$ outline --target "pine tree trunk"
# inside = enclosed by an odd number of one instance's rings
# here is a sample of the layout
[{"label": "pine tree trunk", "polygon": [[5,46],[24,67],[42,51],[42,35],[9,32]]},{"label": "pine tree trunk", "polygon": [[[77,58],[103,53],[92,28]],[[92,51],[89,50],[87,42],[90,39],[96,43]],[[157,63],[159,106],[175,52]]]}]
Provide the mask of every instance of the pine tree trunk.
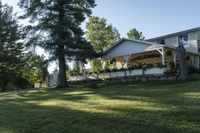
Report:
[{"label": "pine tree trunk", "polygon": [[[59,51],[58,55],[59,67],[59,77],[58,88],[63,88],[67,86],[66,70],[66,66],[65,55],[64,46],[63,44],[59,44],[58,47],[58,51]],[[59,1],[60,10],[59,11],[59,25],[63,25],[62,24],[64,17],[64,6],[63,1]],[[65,37],[63,36],[63,32],[62,30],[64,29],[58,29],[59,33],[58,31],[59,38],[62,38],[64,41]]]},{"label": "pine tree trunk", "polygon": [[189,79],[189,76],[187,68],[187,64],[185,60],[185,50],[183,46],[184,45],[179,45],[178,49],[177,47],[179,61],[179,65],[180,75],[179,80],[180,80],[184,81]]},{"label": "pine tree trunk", "polygon": [[65,58],[65,54],[63,53],[64,49],[59,51],[63,51],[59,53],[58,54],[59,69],[59,77],[58,86],[56,87],[61,88],[67,87],[67,83],[66,72],[66,65]]}]

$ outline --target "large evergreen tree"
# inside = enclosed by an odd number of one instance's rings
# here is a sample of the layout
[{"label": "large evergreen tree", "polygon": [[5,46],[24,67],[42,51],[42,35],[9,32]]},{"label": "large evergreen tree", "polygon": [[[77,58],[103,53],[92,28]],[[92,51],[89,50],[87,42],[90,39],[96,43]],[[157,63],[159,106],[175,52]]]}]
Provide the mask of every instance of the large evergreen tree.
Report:
[{"label": "large evergreen tree", "polygon": [[71,58],[69,59],[74,59],[83,60],[88,57],[91,52],[92,48],[86,41],[83,37],[84,34],[80,26],[85,19],[85,15],[89,15],[92,13],[91,10],[95,5],[95,0],[37,0],[20,0],[19,6],[24,9],[24,14],[21,18],[25,19],[30,17],[30,22],[35,23],[26,28],[29,39],[28,45],[39,45],[49,52],[52,57],[51,59],[57,59],[59,63],[59,87],[64,87],[67,85],[66,78],[66,59]]},{"label": "large evergreen tree", "polygon": [[5,87],[7,83],[12,82],[19,76],[20,76],[20,74],[18,70],[22,68],[23,64],[22,57],[23,44],[21,42],[20,44],[20,39],[22,39],[22,33],[21,35],[19,24],[18,26],[17,21],[14,14],[13,13],[13,9],[7,5],[3,5],[0,0],[0,86],[4,88]]}]

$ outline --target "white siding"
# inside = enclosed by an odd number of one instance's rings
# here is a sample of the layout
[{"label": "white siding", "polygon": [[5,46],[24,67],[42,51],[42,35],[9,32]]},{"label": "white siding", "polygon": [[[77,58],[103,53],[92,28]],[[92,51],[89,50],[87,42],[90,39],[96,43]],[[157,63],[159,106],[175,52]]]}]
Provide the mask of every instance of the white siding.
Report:
[{"label": "white siding", "polygon": [[165,44],[171,46],[178,47],[178,37],[176,36],[174,37],[166,38],[165,40]]},{"label": "white siding", "polygon": [[158,45],[154,45],[148,44],[141,42],[136,42],[127,40],[125,41],[124,41],[119,44],[110,51],[108,52],[109,53],[102,58],[106,59],[113,58],[122,56],[127,55],[135,54],[136,53],[145,52],[145,51],[153,49],[157,47],[160,48],[160,44],[158,47]]},{"label": "white siding", "polygon": [[[192,33],[188,33],[188,45],[185,46],[185,49],[189,51],[197,53],[198,52],[198,48],[197,44],[198,40],[197,42],[198,38],[199,35],[198,32],[190,32]],[[173,36],[175,37],[170,37],[165,39],[165,44],[169,46],[178,47],[178,36]]]},{"label": "white siding", "polygon": [[198,38],[197,43],[197,49],[199,53],[200,47],[200,31],[198,31],[197,34],[197,40]]},{"label": "white siding", "polygon": [[199,60],[199,56],[192,55],[190,61],[190,65],[192,65],[194,67],[199,69],[199,62],[200,64]]},{"label": "white siding", "polygon": [[200,40],[200,31],[197,31],[198,38],[197,36],[198,40]]},{"label": "white siding", "polygon": [[187,34],[189,35],[189,39],[188,43],[189,43],[187,47],[185,48],[190,51],[198,53],[196,52],[198,52],[197,45],[198,36],[198,32],[194,32]]},{"label": "white siding", "polygon": [[59,70],[55,71],[51,74],[48,76],[48,84],[50,87],[53,86],[57,86],[58,84],[58,77],[59,71],[57,71]]}]

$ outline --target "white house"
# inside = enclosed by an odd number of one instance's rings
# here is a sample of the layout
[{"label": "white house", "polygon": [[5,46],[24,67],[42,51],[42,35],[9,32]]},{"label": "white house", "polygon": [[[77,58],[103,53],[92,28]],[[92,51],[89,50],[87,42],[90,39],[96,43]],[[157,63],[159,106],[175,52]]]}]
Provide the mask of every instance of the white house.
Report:
[{"label": "white house", "polygon": [[48,86],[52,86],[50,87],[55,86],[59,85],[58,84],[58,78],[59,72],[56,68],[56,70],[54,70],[52,74],[48,75],[47,80],[47,82]]},{"label": "white house", "polygon": [[155,65],[159,63],[162,63],[162,65],[168,65],[173,62],[176,66],[179,62],[176,56],[176,49],[180,43],[181,44],[184,45],[186,52],[186,60],[188,64],[193,66],[198,69],[200,68],[200,28],[195,28],[193,29],[192,29],[167,35],[147,40],[143,41],[126,39],[122,39],[118,42],[112,47],[105,52],[101,59],[104,65],[103,64],[104,68],[106,63],[109,60],[115,59],[117,64],[116,67],[119,68],[125,67],[126,68],[131,65],[146,64],[150,64]]},{"label": "white house", "polygon": [[[167,35],[150,39],[144,41],[127,39],[123,38],[112,47],[106,51],[105,51],[103,55],[100,59],[103,65],[102,69],[105,70],[106,68],[106,64],[110,61],[114,59],[115,61],[115,68],[118,69],[123,68],[127,68],[130,66],[134,66],[150,64],[153,67],[144,71],[144,69],[137,69],[120,71],[108,73],[103,73],[95,74],[80,76],[70,77],[68,81],[74,81],[90,79],[102,79],[122,77],[126,76],[147,75],[162,75],[170,65],[172,62],[175,66],[179,64],[179,61],[177,57],[176,50],[179,44],[184,45],[186,52],[186,60],[187,64],[192,66],[200,70],[200,28],[195,28],[193,29],[187,30]],[[56,86],[58,82],[58,71],[54,71],[54,73],[49,76],[48,81],[49,86]],[[162,68],[161,65],[166,67]]]}]

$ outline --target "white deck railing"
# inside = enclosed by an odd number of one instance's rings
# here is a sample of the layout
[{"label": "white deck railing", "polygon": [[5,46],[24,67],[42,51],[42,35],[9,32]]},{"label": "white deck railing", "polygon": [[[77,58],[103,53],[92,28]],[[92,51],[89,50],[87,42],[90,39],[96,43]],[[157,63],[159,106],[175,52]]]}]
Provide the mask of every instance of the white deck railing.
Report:
[{"label": "white deck railing", "polygon": [[92,74],[80,76],[71,76],[69,79],[69,81],[81,81],[89,79],[105,79],[116,78],[120,78],[128,76],[133,76],[150,75],[160,75],[164,74],[164,73],[166,70],[166,68],[150,68],[145,70],[141,69],[129,70],[122,71],[112,72],[102,73],[96,74]]}]

